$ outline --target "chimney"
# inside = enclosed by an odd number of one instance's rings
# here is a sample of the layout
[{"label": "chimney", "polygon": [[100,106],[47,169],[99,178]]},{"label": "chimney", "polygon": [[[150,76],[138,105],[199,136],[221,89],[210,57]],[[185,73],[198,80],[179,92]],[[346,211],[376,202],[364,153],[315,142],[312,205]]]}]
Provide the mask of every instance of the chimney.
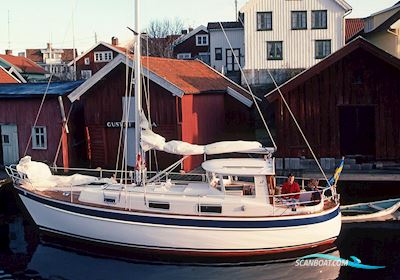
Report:
[{"label": "chimney", "polygon": [[118,38],[113,36],[111,39],[111,42],[113,46],[118,46]]},{"label": "chimney", "polygon": [[6,49],[5,52],[6,55],[12,55],[12,50],[8,49]]},{"label": "chimney", "polygon": [[182,35],[186,35],[188,33],[187,30],[182,30],[181,33]]},{"label": "chimney", "polygon": [[191,32],[193,31],[193,28],[191,27],[189,27],[188,31]]}]

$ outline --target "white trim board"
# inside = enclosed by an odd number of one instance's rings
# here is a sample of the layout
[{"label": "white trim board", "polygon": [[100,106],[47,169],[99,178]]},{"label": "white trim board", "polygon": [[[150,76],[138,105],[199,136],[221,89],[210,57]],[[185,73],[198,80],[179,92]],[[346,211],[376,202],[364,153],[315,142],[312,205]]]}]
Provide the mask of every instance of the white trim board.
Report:
[{"label": "white trim board", "polygon": [[125,53],[120,50],[119,49],[114,47],[114,46],[109,44],[105,42],[99,42],[80,55],[70,62],[69,61],[68,66],[71,66],[76,62],[85,56],[97,47],[101,45],[102,45],[120,54],[126,55],[125,54]]},{"label": "white trim board", "polygon": [[[128,63],[128,67],[134,68],[133,62],[130,58],[127,62],[125,55],[119,54],[115,59],[110,62],[82,84],[71,93],[68,96],[71,102],[75,102],[92,87],[109,73],[120,64],[122,63],[126,65]],[[144,77],[148,78],[157,84],[169,91],[175,96],[183,97],[184,92],[177,86],[144,67],[142,73]]]}]

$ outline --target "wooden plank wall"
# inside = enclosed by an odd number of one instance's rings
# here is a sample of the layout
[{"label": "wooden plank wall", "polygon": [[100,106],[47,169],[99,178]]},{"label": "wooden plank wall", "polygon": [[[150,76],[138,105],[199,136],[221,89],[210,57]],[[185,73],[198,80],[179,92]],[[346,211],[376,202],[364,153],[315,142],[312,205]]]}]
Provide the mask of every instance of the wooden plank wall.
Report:
[{"label": "wooden plank wall", "polygon": [[[400,159],[400,70],[379,58],[362,49],[358,49],[288,92],[284,92],[286,98],[308,139],[319,157],[340,157],[340,143],[339,110],[340,106],[371,106],[375,107],[376,149],[375,159],[386,160]],[[311,156],[306,146],[281,100],[275,102],[278,137],[278,155],[285,157]],[[362,72],[362,83],[355,83],[355,75]]]}]

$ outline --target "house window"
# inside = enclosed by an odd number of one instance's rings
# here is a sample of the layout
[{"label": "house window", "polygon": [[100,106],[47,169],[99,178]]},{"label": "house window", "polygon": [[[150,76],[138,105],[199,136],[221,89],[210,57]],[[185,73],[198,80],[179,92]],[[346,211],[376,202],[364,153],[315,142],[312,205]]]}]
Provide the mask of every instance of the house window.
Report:
[{"label": "house window", "polygon": [[327,29],[327,11],[325,10],[319,10],[315,11],[312,11],[312,29]]},{"label": "house window", "polygon": [[283,58],[283,52],[282,45],[282,41],[273,41],[271,42],[267,42],[267,59],[270,60],[282,60]]},{"label": "house window", "polygon": [[196,46],[208,46],[208,35],[204,35],[206,34],[202,35],[196,35]]},{"label": "house window", "polygon": [[295,30],[307,29],[307,12],[305,11],[292,11],[292,29]]},{"label": "house window", "polygon": [[90,59],[91,58],[87,57],[85,58],[84,59],[84,64],[86,65],[90,65]]},{"label": "house window", "polygon": [[92,74],[92,71],[90,70],[81,70],[81,79],[85,79],[86,80],[90,78],[91,78]]},{"label": "house window", "polygon": [[316,40],[315,47],[315,55],[316,59],[321,59],[331,54],[331,40]]},{"label": "house window", "polygon": [[36,126],[32,128],[32,149],[36,149],[43,150],[47,149],[47,136],[46,127],[44,126]]},{"label": "house window", "polygon": [[272,30],[272,12],[257,12],[257,30],[259,31]]},{"label": "house window", "polygon": [[215,48],[215,60],[222,60],[222,48]]},{"label": "house window", "polygon": [[113,58],[113,52],[111,51],[104,51],[100,52],[94,52],[94,62],[108,62],[112,60]]},{"label": "house window", "polygon": [[177,55],[177,59],[183,60],[190,59],[191,59],[191,53],[180,53],[178,54]]}]

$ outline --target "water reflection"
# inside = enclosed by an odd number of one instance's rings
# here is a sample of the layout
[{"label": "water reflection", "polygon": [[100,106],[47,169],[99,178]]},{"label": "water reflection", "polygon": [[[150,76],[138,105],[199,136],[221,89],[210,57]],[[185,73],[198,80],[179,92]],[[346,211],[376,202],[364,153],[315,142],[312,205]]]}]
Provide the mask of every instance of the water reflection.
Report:
[{"label": "water reflection", "polygon": [[[400,246],[400,223],[396,222],[375,224],[344,225],[341,235],[337,243],[338,248],[329,254],[347,259],[351,256],[356,256],[361,259],[364,264],[377,265],[386,265],[386,269],[378,271],[366,271],[344,267],[297,267],[294,260],[283,262],[224,266],[171,264],[150,263],[124,260],[108,257],[101,257],[81,247],[73,249],[57,246],[39,241],[39,235],[34,224],[24,212],[20,213],[21,208],[14,203],[11,208],[0,209],[0,279],[133,279],[137,278],[156,279],[262,279],[357,279],[365,278],[392,279],[400,274],[400,257],[397,253]],[[0,194],[0,206],[4,199],[4,195]]]}]

